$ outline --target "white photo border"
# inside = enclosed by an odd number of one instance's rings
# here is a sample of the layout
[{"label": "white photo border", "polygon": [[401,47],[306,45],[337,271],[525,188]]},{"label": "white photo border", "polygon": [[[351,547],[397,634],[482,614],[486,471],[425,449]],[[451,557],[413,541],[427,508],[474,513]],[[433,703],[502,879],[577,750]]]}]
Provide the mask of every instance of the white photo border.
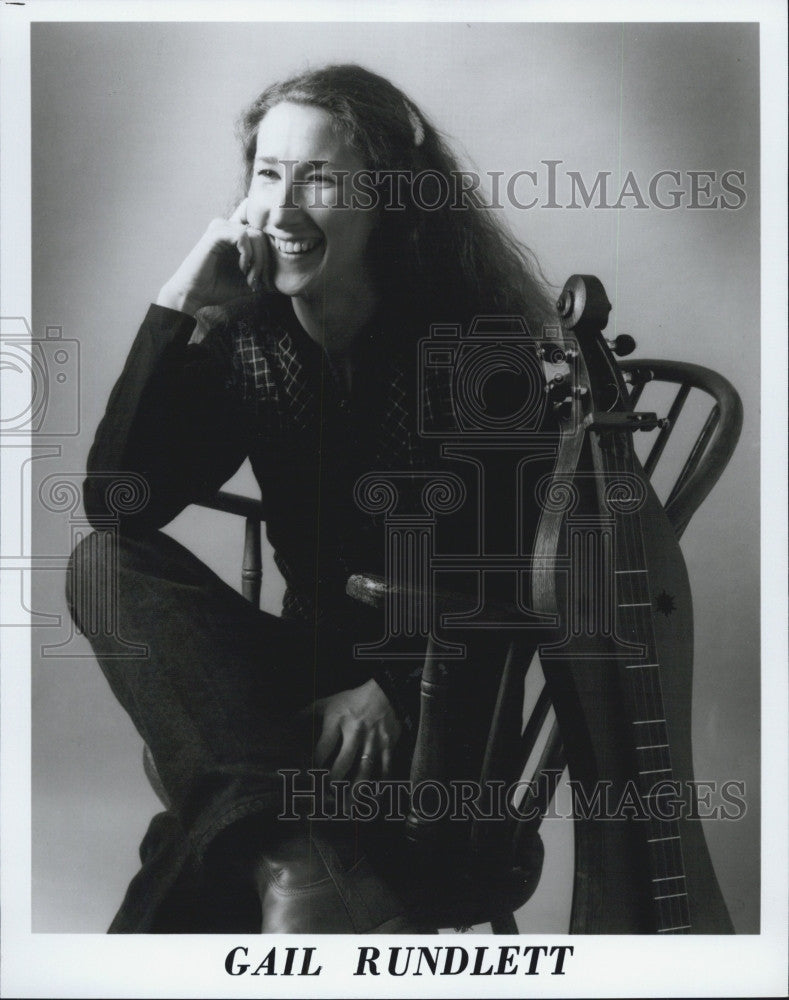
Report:
[{"label": "white photo border", "polygon": [[[681,937],[677,938],[528,936],[528,945],[574,946],[563,976],[543,975],[526,983],[518,976],[480,980],[457,976],[417,981],[354,977],[359,945],[352,937],[336,937],[297,942],[319,946],[322,978],[266,980],[265,989],[271,996],[393,996],[415,992],[432,996],[489,995],[590,996],[785,996],[787,965],[787,857],[786,434],[787,310],[786,287],[786,12],[780,2],[603,2],[592,5],[566,2],[502,3],[382,3],[375,6],[291,2],[286,5],[226,2],[221,9],[222,21],[316,20],[759,21],[762,112],[762,506],[762,896],[760,933],[729,938]],[[0,629],[3,662],[0,731],[2,739],[2,873],[2,994],[24,997],[257,996],[264,984],[248,977],[229,978],[223,966],[229,948],[242,944],[261,956],[272,945],[294,944],[293,939],[258,940],[236,936],[116,936],[31,933],[30,650],[24,629]],[[0,208],[2,288],[1,316],[31,317],[31,286],[29,33],[31,21],[216,20],[216,3],[130,2],[44,2],[5,6],[2,12],[0,75],[2,143]],[[459,939],[466,948],[493,945],[490,936],[466,935]],[[423,943],[407,938],[379,938],[375,945]],[[3,463],[3,506],[10,494]],[[20,521],[7,516],[4,532]],[[17,551],[31,551],[28,537]]]}]

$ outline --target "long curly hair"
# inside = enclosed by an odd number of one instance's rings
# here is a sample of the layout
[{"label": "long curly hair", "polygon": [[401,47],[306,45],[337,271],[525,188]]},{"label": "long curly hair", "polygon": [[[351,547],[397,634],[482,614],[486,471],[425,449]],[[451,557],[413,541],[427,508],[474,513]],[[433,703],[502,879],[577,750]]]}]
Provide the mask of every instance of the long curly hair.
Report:
[{"label": "long curly hair", "polygon": [[454,197],[431,200],[423,193],[416,199],[413,185],[401,185],[399,202],[403,210],[386,211],[386,197],[391,197],[391,174],[402,170],[410,178],[420,176],[454,193],[461,170],[458,160],[436,128],[405,94],[385,78],[355,64],[342,64],[305,72],[269,87],[245,110],[237,126],[243,149],[246,187],[252,175],[258,126],[268,111],[281,102],[292,102],[318,107],[329,113],[340,136],[354,148],[372,175],[389,184],[388,195],[378,190],[384,207],[371,248],[373,277],[389,314],[407,321],[417,336],[425,335],[431,322],[459,322],[466,325],[476,315],[521,315],[532,333],[538,333],[543,323],[556,317],[552,299],[532,252],[516,240],[499,217],[484,205],[477,191],[463,191],[461,206]]}]

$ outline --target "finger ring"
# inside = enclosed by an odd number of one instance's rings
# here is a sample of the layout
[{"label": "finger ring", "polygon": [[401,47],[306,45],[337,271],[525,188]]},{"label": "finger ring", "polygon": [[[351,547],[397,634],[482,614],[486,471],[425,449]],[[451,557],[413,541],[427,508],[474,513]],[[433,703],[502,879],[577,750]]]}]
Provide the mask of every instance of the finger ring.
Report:
[{"label": "finger ring", "polygon": [[372,759],[371,755],[367,754],[362,754],[360,759],[363,760],[368,760]]}]

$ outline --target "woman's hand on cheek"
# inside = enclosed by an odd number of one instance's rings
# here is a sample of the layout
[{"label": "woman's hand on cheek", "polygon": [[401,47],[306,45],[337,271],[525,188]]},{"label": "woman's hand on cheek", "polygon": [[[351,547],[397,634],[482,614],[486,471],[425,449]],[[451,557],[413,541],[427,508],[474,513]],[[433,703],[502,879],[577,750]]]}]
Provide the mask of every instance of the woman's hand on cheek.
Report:
[{"label": "woman's hand on cheek", "polygon": [[247,216],[247,200],[243,199],[229,219],[213,219],[201,238],[157,297],[157,304],[193,315],[202,306],[219,305],[262,288],[270,288],[270,260],[268,240],[263,231],[248,224]]},{"label": "woman's hand on cheek", "polygon": [[311,709],[321,718],[322,730],[314,751],[317,766],[330,766],[330,778],[336,781],[342,778],[357,779],[383,777],[390,772],[392,751],[401,734],[401,726],[388,699],[378,684],[372,679],[360,687],[344,691],[315,702]]}]

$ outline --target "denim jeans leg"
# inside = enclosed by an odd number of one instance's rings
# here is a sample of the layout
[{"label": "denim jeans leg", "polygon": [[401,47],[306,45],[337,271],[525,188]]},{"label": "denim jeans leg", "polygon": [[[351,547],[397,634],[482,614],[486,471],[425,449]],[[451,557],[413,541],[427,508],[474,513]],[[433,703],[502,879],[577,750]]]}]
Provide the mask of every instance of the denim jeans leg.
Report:
[{"label": "denim jeans leg", "polygon": [[[198,855],[230,823],[256,812],[278,815],[282,786],[277,769],[302,766],[310,761],[309,740],[290,722],[295,712],[312,701],[316,690],[342,689],[352,668],[339,651],[322,649],[311,626],[274,617],[255,608],[224,583],[191,553],[163,533],[153,531],[131,535],[96,531],[75,549],[69,574],[69,599],[73,616],[93,644],[96,657],[114,693],[150,749],[174,811]],[[116,636],[85,627],[103,601],[116,601]],[[147,656],[128,656],[129,642],[146,645]],[[105,594],[96,591],[96,581],[104,581]]]}]

